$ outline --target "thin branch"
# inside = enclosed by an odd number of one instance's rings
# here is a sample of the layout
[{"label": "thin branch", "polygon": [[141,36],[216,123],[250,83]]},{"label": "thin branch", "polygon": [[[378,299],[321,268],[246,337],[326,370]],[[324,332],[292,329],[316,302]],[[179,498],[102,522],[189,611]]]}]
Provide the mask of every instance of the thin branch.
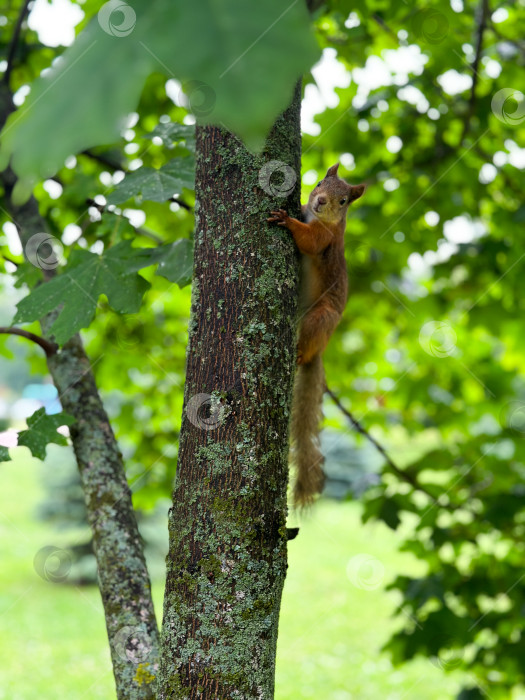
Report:
[{"label": "thin branch", "polygon": [[486,27],[489,14],[489,0],[481,0],[478,12],[479,17],[477,26],[475,56],[472,65],[472,84],[468,108],[460,141],[462,143],[470,128],[472,118],[475,112],[476,104],[476,93],[479,77],[479,68],[481,57],[483,50],[483,37]]},{"label": "thin branch", "polygon": [[19,267],[19,263],[16,262],[9,257],[3,254],[2,253],[2,258],[7,262],[13,265],[17,268]]},{"label": "thin branch", "polygon": [[152,232],[145,229],[141,227],[134,227],[136,232],[140,235],[149,239],[159,245],[163,245],[167,242]]},{"label": "thin branch", "polygon": [[390,468],[399,478],[411,484],[413,488],[424,493],[431,498],[434,503],[438,503],[436,497],[423,486],[419,482],[415,476],[397,466],[381,444],[369,433],[353,415],[349,410],[345,408],[338,397],[326,385],[325,389],[339,409],[351,423],[357,431],[369,440],[383,457]]},{"label": "thin branch", "polygon": [[525,41],[521,40],[518,40],[504,36],[499,29],[499,26],[495,25],[491,20],[488,24],[488,28],[493,32],[496,37],[502,41],[510,44],[515,47],[519,51],[525,54]]},{"label": "thin branch", "polygon": [[101,204],[97,203],[94,199],[90,198],[86,198],[86,204],[90,207],[92,207],[96,209],[101,213],[105,212],[106,208],[106,205]]},{"label": "thin branch", "polygon": [[188,211],[192,211],[192,207],[183,200],[174,196],[169,201],[176,203]]},{"label": "thin branch", "polygon": [[323,5],[325,4],[324,0],[306,0],[306,2],[308,9],[310,13],[314,13],[317,10]]},{"label": "thin branch", "polygon": [[9,47],[7,57],[7,64],[2,81],[7,85],[9,84],[14,62],[14,59],[20,36],[22,25],[24,20],[27,16],[29,5],[32,0],[25,0],[24,4],[22,7],[16,23]]},{"label": "thin branch", "polygon": [[[498,171],[499,175],[502,177],[503,181],[509,192],[513,192],[518,198],[522,199],[523,192],[512,181],[512,180],[507,173],[503,168],[499,168]],[[485,151],[478,143],[473,149],[478,155],[484,159],[486,163],[492,163],[492,156]]]},{"label": "thin branch", "polygon": [[123,164],[113,160],[109,157],[103,154],[97,154],[92,151],[88,150],[84,150],[78,155],[84,155],[97,162],[109,168],[114,171],[119,170],[125,171],[125,168]]},{"label": "thin branch", "polygon": [[11,327],[0,327],[0,334],[8,334],[23,337],[39,345],[44,351],[47,357],[54,355],[58,349],[58,345],[55,343],[39,336],[31,332],[22,329]]},{"label": "thin branch", "polygon": [[397,34],[388,26],[380,15],[376,13],[372,14],[372,19],[385,31],[389,34],[397,39]]}]

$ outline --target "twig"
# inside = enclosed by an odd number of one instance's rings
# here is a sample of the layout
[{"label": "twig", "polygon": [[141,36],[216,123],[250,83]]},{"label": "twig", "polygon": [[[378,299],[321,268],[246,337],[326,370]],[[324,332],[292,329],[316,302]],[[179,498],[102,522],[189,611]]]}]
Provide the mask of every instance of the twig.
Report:
[{"label": "twig", "polygon": [[389,34],[397,39],[397,34],[388,26],[380,15],[376,13],[372,14],[372,19],[385,31]]},{"label": "twig", "polygon": [[89,150],[80,151],[80,155],[84,155],[92,159],[109,168],[114,171],[119,170],[125,171],[125,168],[123,164],[115,161],[103,154],[97,154]]},{"label": "twig", "polygon": [[475,111],[476,103],[476,91],[479,78],[479,66],[483,49],[483,37],[486,26],[489,13],[489,0],[481,0],[479,8],[479,17],[476,35],[476,43],[475,56],[472,65],[472,85],[467,113],[460,141],[462,143],[470,128],[471,121]]},{"label": "twig", "polygon": [[172,197],[169,201],[176,203],[188,211],[192,211],[192,207],[183,200],[179,198],[175,197]]},{"label": "twig", "polygon": [[17,268],[19,267],[19,263],[17,263],[9,257],[3,254],[2,253],[2,258],[7,262],[8,262],[13,265]]},{"label": "twig", "polygon": [[324,0],[306,0],[306,2],[308,9],[310,13],[313,13],[318,9],[324,4]]},{"label": "twig", "polygon": [[18,17],[10,43],[7,56],[7,65],[3,77],[3,81],[7,86],[9,84],[14,62],[14,58],[17,47],[23,22],[27,14],[29,5],[32,0],[25,0]]},{"label": "twig", "polygon": [[507,37],[500,32],[498,27],[490,20],[488,28],[494,33],[496,37],[502,41],[509,43],[522,53],[525,53],[525,42],[522,40],[518,40]]},{"label": "twig", "polygon": [[154,233],[145,229],[141,227],[134,227],[136,232],[140,235],[149,239],[153,241],[159,245],[163,245],[167,242],[161,238]]},{"label": "twig", "polygon": [[47,357],[54,355],[57,351],[59,346],[55,343],[39,336],[31,332],[22,329],[11,327],[0,327],[0,334],[4,334],[17,335],[25,338],[39,345],[44,351]]},{"label": "twig", "polygon": [[[513,192],[517,197],[522,198],[522,191],[513,183],[511,179],[502,167],[498,171],[504,182],[509,191]],[[484,159],[486,163],[492,163],[492,158],[478,143],[473,149],[478,155]]]},{"label": "twig", "polygon": [[339,409],[351,423],[356,430],[370,441],[378,451],[382,455],[386,462],[393,472],[403,480],[411,484],[413,488],[424,493],[431,498],[434,503],[438,502],[435,496],[430,492],[411,474],[398,467],[383,447],[361,424],[353,415],[349,410],[345,408],[338,397],[325,385],[326,391],[330,396]]}]

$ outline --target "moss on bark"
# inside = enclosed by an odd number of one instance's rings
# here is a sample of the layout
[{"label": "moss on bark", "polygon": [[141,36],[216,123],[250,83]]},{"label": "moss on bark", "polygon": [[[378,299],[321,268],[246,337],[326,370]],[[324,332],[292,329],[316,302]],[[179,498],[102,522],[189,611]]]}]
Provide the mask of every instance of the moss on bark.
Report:
[{"label": "moss on bark", "polygon": [[[287,567],[286,515],[288,427],[295,362],[295,328],[298,261],[290,234],[266,223],[269,210],[284,206],[297,217],[300,205],[300,96],[298,87],[291,106],[276,123],[263,154],[252,156],[234,136],[216,127],[197,128],[197,212],[194,279],[183,418],[177,473],[170,516],[170,541],[164,609],[162,661],[159,673],[159,698],[221,698],[268,699],[273,697],[276,643],[281,595]],[[272,195],[269,187],[261,189],[260,169],[274,159],[292,168],[298,183],[288,195]]]}]

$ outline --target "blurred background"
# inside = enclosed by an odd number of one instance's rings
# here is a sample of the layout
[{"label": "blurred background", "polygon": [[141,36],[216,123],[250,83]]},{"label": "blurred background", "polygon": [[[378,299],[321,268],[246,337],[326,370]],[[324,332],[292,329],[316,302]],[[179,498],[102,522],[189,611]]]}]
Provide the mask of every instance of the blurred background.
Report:
[{"label": "blurred background", "polygon": [[[345,315],[325,355],[327,382],[337,401],[326,395],[322,439],[328,477],[324,495],[309,513],[289,519],[300,535],[289,544],[290,565],[284,594],[279,637],[276,697],[280,700],[304,698],[365,699],[524,698],[525,372],[523,312],[525,120],[523,2],[453,1],[387,3],[379,0],[332,1],[313,16],[323,57],[304,80],[302,202],[331,164],[341,162],[339,174],[353,184],[366,181],[369,189],[350,211],[346,240],[351,294]],[[0,625],[0,698],[15,700],[68,698],[102,700],[114,697],[114,685],[82,495],[71,448],[49,444],[44,463],[32,457],[25,446],[10,450],[11,461],[0,462]],[[147,271],[141,273],[151,284],[139,314],[120,316],[101,297],[95,320],[83,335],[96,378],[122,450],[152,574],[157,613],[161,615],[167,512],[176,462],[191,292]],[[116,236],[144,245],[192,236],[194,197],[190,190],[167,204],[138,194],[118,208],[108,206],[107,194],[129,173],[144,165],[160,168],[173,156],[192,152],[191,129],[180,138],[151,138],[151,131],[170,121],[193,126],[181,84],[155,73],[149,77],[137,111],[130,116],[118,143],[70,157],[56,176],[37,185],[35,195],[65,260],[74,246],[101,253]],[[40,349],[19,338],[0,336],[0,444],[13,449],[27,418],[42,406],[51,415],[61,410]],[[34,1],[15,78],[15,104],[24,104],[33,79],[73,41],[75,33],[100,7],[96,2]],[[1,325],[8,327],[31,279],[12,221],[0,207]],[[1,48],[4,53],[22,4],[16,1],[0,12]],[[356,431],[353,417],[376,442]]]}]

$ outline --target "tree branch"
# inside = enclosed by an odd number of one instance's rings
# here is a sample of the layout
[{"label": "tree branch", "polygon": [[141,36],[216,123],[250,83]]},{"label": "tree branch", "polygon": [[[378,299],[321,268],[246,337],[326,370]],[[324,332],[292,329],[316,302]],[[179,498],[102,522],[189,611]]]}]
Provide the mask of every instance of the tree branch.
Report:
[{"label": "tree branch", "polygon": [[17,268],[19,267],[19,264],[17,263],[9,257],[3,254],[2,255],[1,257],[7,262],[13,265]]},{"label": "tree branch", "polygon": [[476,35],[476,41],[475,56],[472,65],[472,84],[469,102],[466,116],[460,141],[462,143],[470,128],[472,118],[475,112],[476,104],[476,91],[479,79],[479,68],[481,57],[483,50],[483,36],[486,28],[489,11],[489,0],[481,0],[478,10],[478,19]]},{"label": "tree branch", "polygon": [[310,13],[314,13],[316,11],[322,6],[325,4],[325,0],[306,0],[306,4],[308,9]]},{"label": "tree branch", "polygon": [[25,0],[17,20],[7,54],[7,65],[3,77],[3,81],[7,86],[9,84],[14,62],[14,59],[20,35],[23,22],[27,15],[28,11],[29,5],[32,0]]},{"label": "tree branch", "polygon": [[373,15],[372,13],[372,19],[385,31],[389,34],[397,39],[397,34],[387,25],[383,19],[378,13],[374,13]]},{"label": "tree branch", "polygon": [[119,170],[125,171],[125,167],[124,164],[113,160],[109,157],[103,154],[97,154],[90,150],[84,150],[78,155],[84,155],[97,162],[109,168],[114,171]]},{"label": "tree branch", "polygon": [[355,429],[367,439],[378,451],[383,457],[390,468],[399,478],[409,483],[415,489],[426,494],[434,503],[438,503],[436,497],[423,486],[419,482],[415,476],[397,466],[385,449],[361,424],[353,415],[349,410],[345,408],[335,393],[326,385],[326,391],[330,396],[339,409],[351,423]]},{"label": "tree branch", "polygon": [[57,352],[59,346],[55,343],[33,333],[25,330],[13,327],[0,327],[0,334],[5,334],[16,335],[28,339],[41,347],[44,351],[47,357],[49,357]]},{"label": "tree branch", "polygon": [[[159,658],[159,635],[152,601],[150,580],[144,556],[143,543],[138,529],[122,456],[97,387],[90,362],[78,333],[70,339],[59,352],[48,356],[47,364],[64,411],[77,419],[70,432],[86,503],[88,522],[91,527],[114,675],[119,700],[151,700],[155,698],[156,675]],[[20,206],[15,203],[11,195],[18,179],[10,167],[0,173],[0,180],[5,192],[5,207],[16,226],[24,249],[31,236],[48,228],[33,197]],[[0,130],[13,109],[12,96],[6,84],[0,81]],[[130,639],[140,640],[140,668],[135,656],[127,653],[126,645]],[[57,315],[56,309],[41,319],[43,333],[48,335]],[[54,270],[44,272],[46,280],[53,278]]]},{"label": "tree branch", "polygon": [[183,200],[179,198],[175,197],[171,197],[170,201],[176,203],[188,211],[192,211],[192,207]]},{"label": "tree branch", "polygon": [[525,55],[525,41],[521,40],[517,40],[512,38],[507,37],[500,32],[499,27],[491,21],[488,22],[488,27],[495,35],[499,39],[512,45],[519,51]]}]

